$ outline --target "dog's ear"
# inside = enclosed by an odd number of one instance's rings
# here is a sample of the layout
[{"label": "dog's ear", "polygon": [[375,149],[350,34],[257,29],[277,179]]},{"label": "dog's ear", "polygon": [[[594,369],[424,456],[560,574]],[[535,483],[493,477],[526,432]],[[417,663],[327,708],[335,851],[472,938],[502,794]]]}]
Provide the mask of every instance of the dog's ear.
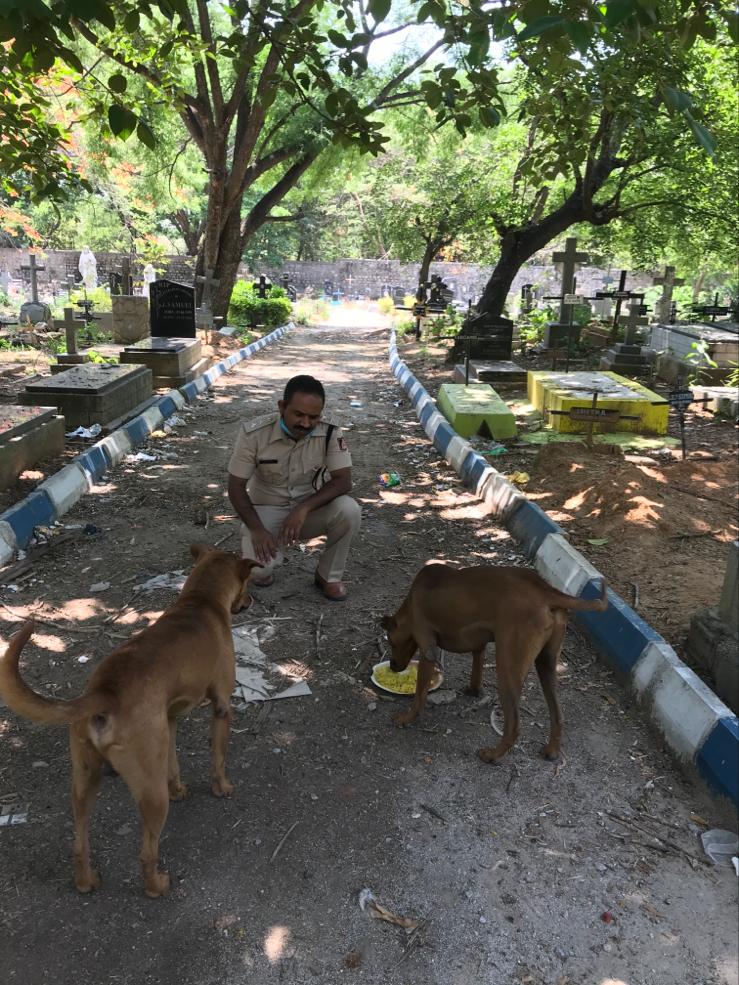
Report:
[{"label": "dog's ear", "polygon": [[195,543],[191,545],[190,549],[192,557],[197,561],[212,549],[209,545],[201,543]]},{"label": "dog's ear", "polygon": [[258,567],[264,567],[261,563],[252,559],[244,559],[239,562],[239,574],[241,578],[245,580],[248,579],[253,568]]},{"label": "dog's ear", "polygon": [[384,616],[381,620],[381,625],[385,630],[390,631],[395,628],[396,624],[396,620],[394,616]]}]

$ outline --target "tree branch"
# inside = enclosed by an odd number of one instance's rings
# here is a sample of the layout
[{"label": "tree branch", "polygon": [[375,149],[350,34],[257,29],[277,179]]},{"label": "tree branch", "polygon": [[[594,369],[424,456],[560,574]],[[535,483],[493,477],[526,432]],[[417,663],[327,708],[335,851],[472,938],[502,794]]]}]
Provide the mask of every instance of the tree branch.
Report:
[{"label": "tree branch", "polygon": [[409,77],[430,58],[432,54],[445,44],[444,38],[441,38],[424,53],[400,72],[384,86],[370,104],[370,107],[379,108],[384,104],[388,96],[404,81]]},{"label": "tree branch", "polygon": [[205,59],[213,103],[216,126],[220,126],[223,119],[224,102],[219,71],[216,59],[216,48],[214,44],[211,24],[206,0],[197,0],[197,8],[201,34],[210,52],[210,58],[207,54]]},{"label": "tree branch", "polygon": [[265,222],[272,208],[279,203],[287,192],[296,185],[301,176],[313,162],[321,149],[316,145],[308,150],[301,158],[292,165],[272,188],[254,205],[242,224],[241,235],[241,248],[242,252],[249,239]]}]

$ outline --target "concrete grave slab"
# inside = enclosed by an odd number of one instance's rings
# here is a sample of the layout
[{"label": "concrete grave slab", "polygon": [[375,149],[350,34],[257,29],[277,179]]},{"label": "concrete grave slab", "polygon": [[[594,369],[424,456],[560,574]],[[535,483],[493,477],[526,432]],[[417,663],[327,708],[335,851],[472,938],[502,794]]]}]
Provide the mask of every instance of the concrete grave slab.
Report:
[{"label": "concrete grave slab", "polygon": [[120,356],[120,363],[125,364],[139,364],[148,366],[152,371],[154,379],[154,386],[174,388],[184,385],[207,370],[210,364],[210,359],[202,356],[202,343],[199,339],[158,337],[145,339],[131,346],[126,346]]},{"label": "concrete grave slab", "polygon": [[466,439],[479,432],[484,425],[494,439],[499,441],[516,436],[516,427],[514,415],[499,395],[487,384],[480,384],[471,387],[457,384],[443,384],[440,389],[437,404],[438,408],[457,433]]},{"label": "concrete grave slab", "polygon": [[58,416],[56,407],[5,405],[0,408],[0,489],[6,489],[25,469],[33,467],[38,461],[63,453],[65,445],[65,418]]},{"label": "concrete grave slab", "polygon": [[[482,382],[496,385],[525,383],[527,379],[527,371],[510,360],[501,360],[497,361],[470,361],[469,383],[475,383]],[[454,382],[465,384],[465,364],[455,365]]]},{"label": "concrete grave slab", "polygon": [[624,416],[637,416],[639,420],[621,420],[614,424],[594,424],[594,432],[613,430],[667,434],[668,406],[664,399],[638,382],[624,378],[615,373],[582,371],[569,372],[530,371],[528,375],[528,396],[530,403],[546,417],[550,418],[553,429],[560,432],[583,433],[588,428],[586,424],[563,415],[549,415],[549,411],[567,411],[574,407],[590,407],[594,392],[598,393],[598,408],[617,411]]},{"label": "concrete grave slab", "polygon": [[37,379],[27,384],[25,392],[18,395],[22,404],[34,404],[42,401],[47,405],[55,405],[64,416],[68,427],[87,426],[98,423],[104,426],[129,412],[152,396],[152,371],[143,365],[87,364],[76,366],[49,378]]}]

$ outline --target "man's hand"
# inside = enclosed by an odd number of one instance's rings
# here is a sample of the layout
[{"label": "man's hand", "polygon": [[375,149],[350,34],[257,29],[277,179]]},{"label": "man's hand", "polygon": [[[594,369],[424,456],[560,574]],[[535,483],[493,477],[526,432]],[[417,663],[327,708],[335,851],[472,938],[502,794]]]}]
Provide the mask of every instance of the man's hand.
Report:
[{"label": "man's hand", "polygon": [[310,511],[303,505],[297,505],[290,513],[282,523],[279,534],[279,541],[286,545],[290,545],[298,541],[301,530]]},{"label": "man's hand", "polygon": [[278,553],[278,544],[276,538],[265,528],[261,526],[261,529],[250,531],[253,546],[256,557],[255,559],[268,566]]}]

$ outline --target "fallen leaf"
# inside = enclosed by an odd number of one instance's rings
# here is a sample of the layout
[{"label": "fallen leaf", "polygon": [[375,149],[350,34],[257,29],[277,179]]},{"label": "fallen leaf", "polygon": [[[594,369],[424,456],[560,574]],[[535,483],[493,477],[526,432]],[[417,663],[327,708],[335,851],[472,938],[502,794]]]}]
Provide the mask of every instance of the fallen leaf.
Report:
[{"label": "fallen leaf", "polygon": [[344,960],[344,964],[347,969],[355,970],[361,966],[361,953],[356,950],[352,950],[345,955]]},{"label": "fallen leaf", "polygon": [[609,538],[595,538],[593,539],[588,539],[587,543],[593,546],[603,546],[609,542]]},{"label": "fallen leaf", "polygon": [[359,903],[360,907],[363,911],[367,910],[372,918],[388,922],[408,930],[415,930],[420,926],[419,921],[410,918],[399,916],[378,902],[370,889],[366,888],[361,891],[359,895]]}]

